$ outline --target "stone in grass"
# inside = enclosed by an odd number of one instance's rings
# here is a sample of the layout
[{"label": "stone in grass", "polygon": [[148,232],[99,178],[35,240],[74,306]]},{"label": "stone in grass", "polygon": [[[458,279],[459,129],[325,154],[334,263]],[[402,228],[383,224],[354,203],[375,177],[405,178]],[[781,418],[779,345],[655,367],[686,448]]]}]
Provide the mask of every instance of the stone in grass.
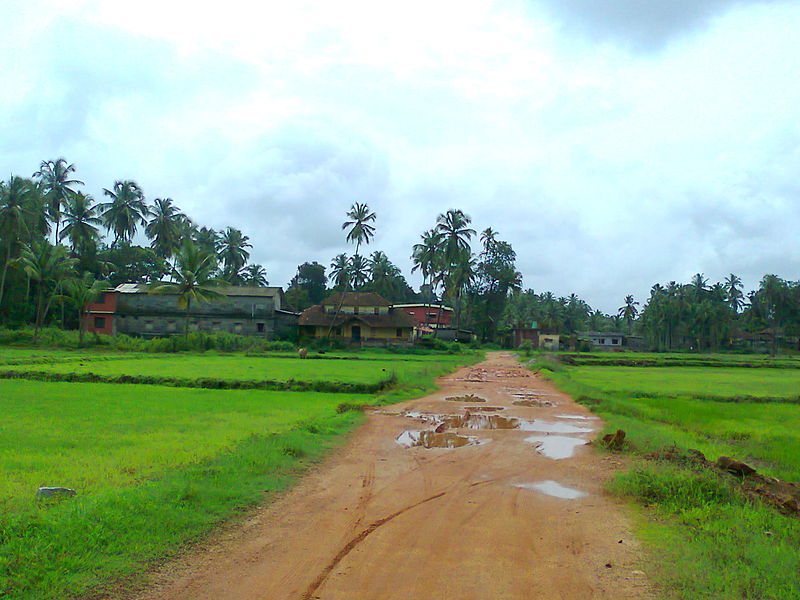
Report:
[{"label": "stone in grass", "polygon": [[62,487],[40,486],[36,493],[36,498],[51,498],[72,497],[76,495],[76,491],[70,488]]},{"label": "stone in grass", "polygon": [[744,477],[755,474],[756,473],[756,469],[740,461],[738,461],[726,456],[720,456],[717,461],[716,466],[722,470],[724,470],[732,474]]}]

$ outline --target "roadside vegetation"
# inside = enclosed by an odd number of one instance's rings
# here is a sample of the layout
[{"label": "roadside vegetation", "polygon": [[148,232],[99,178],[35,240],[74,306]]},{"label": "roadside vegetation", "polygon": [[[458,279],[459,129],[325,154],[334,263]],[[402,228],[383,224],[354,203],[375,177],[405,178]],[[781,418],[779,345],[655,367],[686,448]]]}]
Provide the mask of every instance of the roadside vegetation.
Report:
[{"label": "roadside vegetation", "polygon": [[[224,521],[286,489],[305,469],[319,460],[364,418],[360,407],[407,399],[434,390],[434,377],[483,358],[480,353],[426,355],[342,352],[321,360],[268,356],[184,354],[176,355],[121,354],[108,357],[90,352],[2,347],[0,361],[25,362],[2,367],[33,369],[44,375],[106,370],[110,373],[178,373],[189,380],[212,374],[234,383],[251,375],[251,366],[283,380],[301,376],[334,386],[344,381],[380,384],[389,373],[393,380],[376,393],[337,393],[198,389],[139,384],[70,383],[19,379],[1,381],[0,409],[4,416],[0,443],[0,559],[0,597],[18,600],[45,600],[68,597],[96,597],[108,592],[124,595],[141,581],[142,574],[157,561],[174,555]],[[76,490],[76,496],[41,500],[34,496],[39,485],[64,486]]]},{"label": "roadside vegetation", "polygon": [[[624,449],[634,458],[630,470],[619,475],[610,485],[611,491],[636,502],[640,534],[649,550],[649,570],[667,598],[698,599],[741,598],[787,600],[800,597],[800,520],[794,511],[785,511],[747,495],[743,479],[711,468],[689,450],[699,450],[710,462],[726,455],[753,467],[764,476],[800,482],[800,407],[797,403],[800,373],[793,368],[730,368],[730,357],[697,356],[718,366],[661,368],[657,367],[570,366],[554,357],[537,357],[531,365],[605,419],[608,433],[622,428],[627,434]],[[760,357],[740,356],[736,360],[759,362]]]}]

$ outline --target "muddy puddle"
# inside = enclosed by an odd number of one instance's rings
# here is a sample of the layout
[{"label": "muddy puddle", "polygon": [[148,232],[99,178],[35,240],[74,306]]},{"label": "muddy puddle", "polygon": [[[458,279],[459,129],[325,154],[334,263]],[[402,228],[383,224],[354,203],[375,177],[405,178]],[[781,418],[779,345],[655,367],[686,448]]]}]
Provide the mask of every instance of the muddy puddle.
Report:
[{"label": "muddy puddle", "polygon": [[578,415],[566,414],[559,414],[554,417],[561,419],[568,419],[584,421],[592,420],[596,417]]},{"label": "muddy puddle", "polygon": [[576,499],[584,497],[588,495],[587,493],[571,488],[564,486],[553,480],[544,480],[544,481],[529,483],[518,483],[513,486],[523,489],[533,490],[546,495],[562,499]]},{"label": "muddy puddle", "polygon": [[410,410],[403,415],[409,418],[419,419],[436,424],[436,430],[441,431],[448,429],[499,430],[517,430],[544,433],[569,434],[590,433],[594,428],[582,427],[568,423],[536,420],[530,420],[514,417],[507,417],[500,415],[473,413],[470,409],[461,414],[445,414],[423,413]]},{"label": "muddy puddle", "polygon": [[553,399],[553,395],[539,392],[535,392],[523,389],[506,389],[505,392],[509,394],[513,399],[512,404],[517,406],[538,407],[553,407],[558,405]]},{"label": "muddy puddle", "polygon": [[486,399],[476,395],[472,394],[468,394],[464,395],[458,396],[453,396],[445,398],[446,401],[458,402],[473,403],[482,403],[486,402]]},{"label": "muddy puddle", "polygon": [[529,422],[522,422],[526,424],[519,428],[526,431],[545,433],[568,434],[572,434],[589,433],[595,430],[590,427],[583,427],[575,425],[569,423],[536,420]]},{"label": "muddy puddle", "polygon": [[420,446],[426,448],[456,448],[471,445],[476,445],[480,443],[476,437],[460,435],[450,432],[418,431],[406,430],[397,437],[395,441],[402,446],[407,448]]},{"label": "muddy puddle", "polygon": [[532,436],[525,438],[525,441],[535,444],[537,452],[548,458],[558,460],[570,458],[574,455],[575,450],[578,446],[586,444],[586,440],[578,437],[572,437],[557,435],[545,435],[543,436]]},{"label": "muddy puddle", "polygon": [[506,409],[504,407],[496,406],[477,406],[473,407],[470,407],[470,411],[493,412],[501,411]]}]

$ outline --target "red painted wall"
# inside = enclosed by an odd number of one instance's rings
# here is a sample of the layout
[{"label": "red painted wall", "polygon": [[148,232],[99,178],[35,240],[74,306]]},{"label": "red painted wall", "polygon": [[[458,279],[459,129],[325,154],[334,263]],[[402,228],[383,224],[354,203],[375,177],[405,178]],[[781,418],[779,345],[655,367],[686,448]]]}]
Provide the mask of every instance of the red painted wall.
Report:
[{"label": "red painted wall", "polygon": [[[118,294],[115,292],[106,292],[102,298],[97,302],[89,304],[84,315],[87,331],[93,333],[98,333],[110,335],[114,333],[113,324],[114,315],[117,305],[117,298]],[[102,318],[104,322],[102,327],[96,327],[96,318]]]},{"label": "red painted wall", "polygon": [[[440,310],[435,306],[420,306],[413,306],[398,308],[394,310],[402,310],[414,317],[418,324],[433,324],[437,323],[437,316]],[[452,310],[442,309],[438,322],[444,327],[450,326],[452,317]]]}]

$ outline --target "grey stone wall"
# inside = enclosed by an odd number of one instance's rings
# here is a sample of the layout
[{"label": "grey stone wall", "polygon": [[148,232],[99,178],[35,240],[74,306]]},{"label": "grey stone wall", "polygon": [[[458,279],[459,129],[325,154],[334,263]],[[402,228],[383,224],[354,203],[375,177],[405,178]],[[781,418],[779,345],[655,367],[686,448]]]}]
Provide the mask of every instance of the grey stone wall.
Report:
[{"label": "grey stone wall", "polygon": [[[228,297],[228,299],[216,302],[200,303],[190,306],[189,321],[189,331],[222,332],[251,336],[261,336],[271,339],[290,335],[298,318],[274,312],[273,298],[255,297]],[[123,334],[148,337],[166,336],[183,333],[187,313],[178,307],[177,296],[153,294],[120,294],[114,320],[115,332]]]}]

